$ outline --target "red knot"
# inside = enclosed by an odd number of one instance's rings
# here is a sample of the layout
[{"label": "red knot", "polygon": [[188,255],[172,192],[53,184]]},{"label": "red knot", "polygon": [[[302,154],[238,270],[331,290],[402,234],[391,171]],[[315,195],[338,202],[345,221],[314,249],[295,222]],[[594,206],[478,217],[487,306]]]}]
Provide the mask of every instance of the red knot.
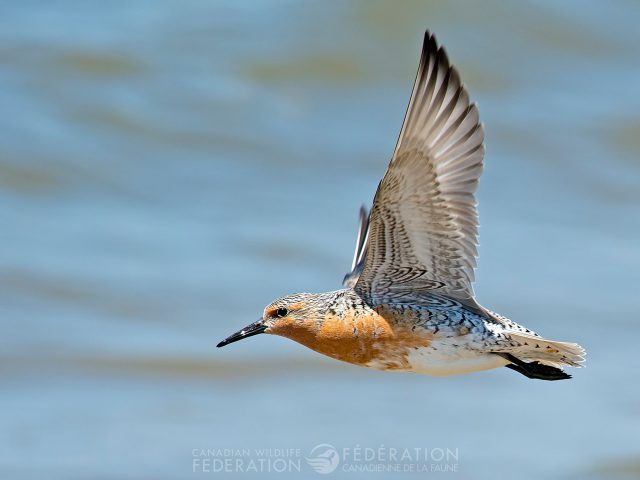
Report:
[{"label": "red knot", "polygon": [[567,366],[579,367],[584,360],[584,351],[578,344],[547,340],[531,330],[485,308],[476,301],[472,285],[477,254],[478,222],[475,193],[483,167],[484,133],[476,105],[472,103],[456,69],[451,65],[444,49],[438,45],[434,36],[426,32],[419,66],[406,114],[392,159],[376,193],[370,214],[362,209],[352,270],[343,278],[344,289],[320,294],[302,293],[281,297],[266,307],[261,318],[219,343],[218,347],[261,333],[284,336],[327,356],[357,365],[384,370],[407,371],[435,375],[450,375],[506,367],[532,378],[551,380],[570,378],[560,367]]}]

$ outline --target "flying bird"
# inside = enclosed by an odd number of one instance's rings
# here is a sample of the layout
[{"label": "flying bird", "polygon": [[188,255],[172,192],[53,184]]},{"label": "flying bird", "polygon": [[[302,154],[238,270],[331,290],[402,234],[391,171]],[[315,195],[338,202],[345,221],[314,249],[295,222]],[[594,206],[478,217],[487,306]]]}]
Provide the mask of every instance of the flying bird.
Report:
[{"label": "flying bird", "polygon": [[477,203],[474,196],[483,167],[484,133],[476,105],[472,103],[456,69],[451,65],[443,47],[438,46],[435,36],[426,31],[420,63],[405,117],[392,159],[375,195],[370,213],[362,207],[353,265],[343,282],[344,289],[323,293],[298,293],[279,298],[266,307],[261,318],[219,343],[218,347],[261,333],[283,336],[330,357],[369,368],[434,375],[453,375],[504,367],[534,379],[555,380],[571,378],[561,367],[580,367],[586,353],[578,344],[548,340],[531,330],[480,305],[476,300],[473,287],[478,241]]}]

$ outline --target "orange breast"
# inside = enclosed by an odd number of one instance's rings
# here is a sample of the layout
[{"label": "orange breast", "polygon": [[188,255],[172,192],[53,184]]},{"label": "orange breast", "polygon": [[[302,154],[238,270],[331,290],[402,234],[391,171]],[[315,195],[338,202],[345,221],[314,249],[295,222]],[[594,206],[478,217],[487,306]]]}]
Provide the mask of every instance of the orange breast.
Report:
[{"label": "orange breast", "polygon": [[412,348],[428,346],[434,335],[418,327],[413,332],[409,323],[396,321],[393,313],[380,309],[378,313],[372,311],[365,315],[350,315],[345,318],[327,314],[323,322],[282,326],[275,334],[284,336],[304,345],[313,350],[339,360],[359,365],[365,365],[375,361],[376,368],[396,370],[409,368],[407,354]]}]

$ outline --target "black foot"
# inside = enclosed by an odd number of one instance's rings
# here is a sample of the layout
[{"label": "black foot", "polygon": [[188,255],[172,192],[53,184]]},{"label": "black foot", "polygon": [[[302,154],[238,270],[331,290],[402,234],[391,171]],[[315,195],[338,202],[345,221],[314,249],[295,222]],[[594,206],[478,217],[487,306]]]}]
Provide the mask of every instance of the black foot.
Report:
[{"label": "black foot", "polygon": [[531,362],[524,362],[510,354],[506,353],[495,353],[512,362],[512,363],[505,366],[529,378],[545,380],[551,381],[556,380],[569,379],[573,377],[559,368],[542,364],[537,361]]}]

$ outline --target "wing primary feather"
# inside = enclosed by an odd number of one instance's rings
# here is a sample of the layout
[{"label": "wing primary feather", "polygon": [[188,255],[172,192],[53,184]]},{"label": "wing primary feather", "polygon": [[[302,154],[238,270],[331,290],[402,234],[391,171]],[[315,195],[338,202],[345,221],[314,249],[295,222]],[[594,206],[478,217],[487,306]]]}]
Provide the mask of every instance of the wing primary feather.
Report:
[{"label": "wing primary feather", "polygon": [[475,303],[472,284],[476,265],[478,224],[475,191],[483,168],[484,146],[484,130],[480,122],[476,105],[472,103],[456,68],[451,65],[446,50],[438,44],[434,35],[426,31],[418,70],[405,116],[389,167],[378,187],[368,221],[364,244],[364,256],[356,250],[353,264],[355,269],[362,264],[355,290],[372,303],[390,300],[384,296],[395,295],[403,300],[415,295],[425,295],[430,286],[438,289],[438,295],[445,295],[473,307]]},{"label": "wing primary feather", "polygon": [[358,232],[356,241],[356,245],[352,262],[351,269],[343,278],[343,286],[347,287],[353,287],[356,283],[363,268],[368,246],[369,217],[369,213],[366,207],[362,205],[359,211],[359,215]]}]

